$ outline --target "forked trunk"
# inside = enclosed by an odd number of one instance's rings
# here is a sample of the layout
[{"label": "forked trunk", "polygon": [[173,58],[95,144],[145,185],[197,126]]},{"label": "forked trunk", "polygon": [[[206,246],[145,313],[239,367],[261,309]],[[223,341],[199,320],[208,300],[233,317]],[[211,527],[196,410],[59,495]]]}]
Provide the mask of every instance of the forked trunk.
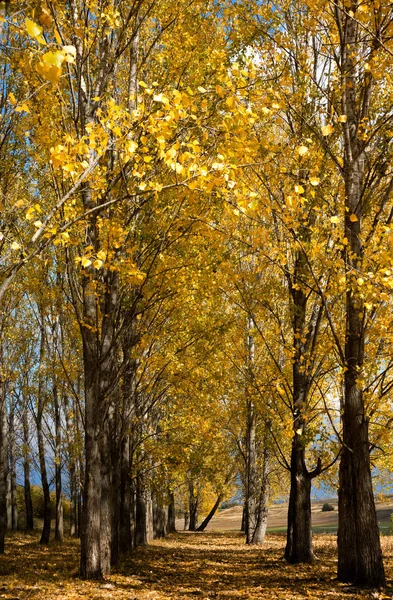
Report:
[{"label": "forked trunk", "polygon": [[288,512],[287,541],[285,552],[285,559],[289,562],[294,564],[299,563],[312,563],[315,559],[312,544],[311,513],[311,479],[305,464],[304,457],[304,449],[299,435],[295,435],[292,446],[291,461],[291,482]]}]

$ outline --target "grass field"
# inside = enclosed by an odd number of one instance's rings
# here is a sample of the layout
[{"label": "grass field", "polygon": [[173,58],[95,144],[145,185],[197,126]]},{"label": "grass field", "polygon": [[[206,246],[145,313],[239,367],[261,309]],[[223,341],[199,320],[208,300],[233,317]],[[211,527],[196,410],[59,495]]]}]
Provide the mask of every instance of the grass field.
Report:
[{"label": "grass field", "polygon": [[[312,501],[312,519],[313,531],[321,533],[325,532],[334,533],[337,531],[338,520],[337,503],[337,499],[329,499],[328,502],[335,506],[335,510],[330,512],[322,512],[322,505],[328,500],[316,500]],[[207,531],[239,531],[241,525],[242,507],[237,506],[225,510],[219,511],[207,527]],[[268,523],[268,531],[273,532],[286,532],[287,510],[287,503],[275,505],[269,508]],[[393,499],[389,497],[383,502],[380,501],[376,503],[377,515],[381,533],[385,535],[390,533],[391,524],[390,521],[390,516],[393,512]],[[183,524],[179,519],[178,528],[181,529]]]}]

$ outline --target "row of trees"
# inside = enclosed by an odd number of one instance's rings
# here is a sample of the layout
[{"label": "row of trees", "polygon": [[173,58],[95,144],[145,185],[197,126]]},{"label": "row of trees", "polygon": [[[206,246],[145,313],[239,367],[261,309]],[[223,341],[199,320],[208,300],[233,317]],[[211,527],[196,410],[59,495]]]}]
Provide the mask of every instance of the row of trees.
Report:
[{"label": "row of trees", "polygon": [[[16,9],[2,3],[1,42],[3,51],[0,135],[2,202],[0,251],[1,285],[0,545],[4,549],[7,473],[11,467],[11,488],[15,489],[16,456],[23,457],[27,512],[31,454],[37,455],[46,508],[41,542],[48,543],[50,532],[50,462],[54,465],[56,496],[56,536],[60,538],[62,485],[67,471],[73,530],[81,529],[81,577],[94,578],[107,574],[119,555],[149,540],[153,515],[156,535],[163,535],[167,504],[173,530],[174,494],[188,494],[190,529],[197,528],[198,493],[207,482],[217,494],[216,508],[237,471],[245,494],[245,530],[248,543],[263,542],[269,497],[279,489],[283,471],[289,472],[289,506],[286,557],[292,563],[313,561],[310,493],[312,480],[339,467],[339,580],[379,586],[385,581],[374,502],[370,455],[380,469],[390,467],[391,361],[390,321],[392,188],[391,157],[391,6],[383,1],[226,3],[102,0],[37,3],[31,0]],[[37,442],[29,443],[34,421]]]}]

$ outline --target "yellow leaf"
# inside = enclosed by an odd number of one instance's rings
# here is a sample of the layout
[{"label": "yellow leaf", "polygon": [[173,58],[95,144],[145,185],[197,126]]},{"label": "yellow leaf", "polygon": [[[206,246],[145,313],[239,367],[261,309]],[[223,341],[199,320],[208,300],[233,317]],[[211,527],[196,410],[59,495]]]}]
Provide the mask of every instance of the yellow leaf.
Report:
[{"label": "yellow leaf", "polygon": [[43,31],[43,28],[30,19],[26,18],[25,24],[27,32],[31,37],[36,38],[36,39],[40,37]]},{"label": "yellow leaf", "polygon": [[19,243],[15,242],[14,241],[11,245],[11,249],[13,250],[17,250],[21,247]]},{"label": "yellow leaf", "polygon": [[105,261],[106,257],[106,252],[102,250],[97,253],[97,258],[101,260],[101,261]]},{"label": "yellow leaf", "polygon": [[169,102],[168,98],[161,93],[153,96],[153,100],[156,102],[167,104],[169,104]]},{"label": "yellow leaf", "polygon": [[350,221],[353,222],[357,222],[358,220],[357,216],[355,214],[351,214],[349,218]]},{"label": "yellow leaf", "polygon": [[65,53],[62,51],[58,50],[54,52],[47,52],[43,55],[42,59],[44,63],[55,66],[59,68],[60,68],[66,57]]},{"label": "yellow leaf", "polygon": [[303,156],[309,152],[309,148],[307,146],[301,145],[296,148],[296,152],[301,156]]},{"label": "yellow leaf", "polygon": [[92,264],[92,262],[87,256],[83,256],[81,259],[81,261],[82,267],[86,268]]},{"label": "yellow leaf", "polygon": [[25,103],[21,105],[16,107],[15,110],[15,112],[25,112],[30,113],[30,111],[26,103]]},{"label": "yellow leaf", "polygon": [[366,302],[364,306],[365,306],[367,310],[372,310],[373,306],[373,304],[369,302]]},{"label": "yellow leaf", "polygon": [[311,184],[311,185],[316,186],[318,186],[320,182],[320,179],[317,177],[310,177],[309,180]]},{"label": "yellow leaf", "polygon": [[97,259],[93,261],[93,265],[96,269],[100,269],[102,267],[103,263],[103,261],[98,259]]},{"label": "yellow leaf", "polygon": [[135,152],[138,147],[138,145],[135,141],[131,140],[128,140],[125,145],[127,152],[131,154]]},{"label": "yellow leaf", "polygon": [[257,209],[259,204],[258,200],[254,199],[256,200],[254,200],[248,204],[248,208],[252,209],[250,210],[255,210]]},{"label": "yellow leaf", "polygon": [[34,222],[34,226],[37,228],[40,228],[42,226],[42,222],[39,220],[38,220]]},{"label": "yellow leaf", "polygon": [[8,96],[8,99],[11,104],[16,105],[17,103],[17,101],[14,94],[11,91]]},{"label": "yellow leaf", "polygon": [[364,284],[364,279],[360,277],[357,280],[358,285],[361,286]]},{"label": "yellow leaf", "polygon": [[322,135],[326,137],[327,136],[331,135],[333,131],[333,125],[329,124],[325,126],[321,127]]},{"label": "yellow leaf", "polygon": [[340,218],[337,216],[332,216],[330,219],[331,223],[336,224],[340,222]]},{"label": "yellow leaf", "polygon": [[299,185],[296,185],[295,188],[295,192],[298,194],[303,194],[305,190],[304,190],[303,186]]},{"label": "yellow leaf", "polygon": [[200,86],[197,88],[199,92],[204,93],[206,93],[207,90],[201,86]]},{"label": "yellow leaf", "polygon": [[347,115],[340,115],[338,118],[338,122],[342,123],[346,123],[347,121]]},{"label": "yellow leaf", "polygon": [[52,83],[58,83],[62,72],[61,68],[54,65],[52,66],[44,62],[40,61],[36,67],[37,72],[43,77],[48,80]]}]

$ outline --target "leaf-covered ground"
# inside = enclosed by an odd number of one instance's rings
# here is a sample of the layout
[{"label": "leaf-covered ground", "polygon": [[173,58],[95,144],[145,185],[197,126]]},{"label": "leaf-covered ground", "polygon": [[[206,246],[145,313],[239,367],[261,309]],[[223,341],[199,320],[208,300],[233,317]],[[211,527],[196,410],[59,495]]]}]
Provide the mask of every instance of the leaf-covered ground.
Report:
[{"label": "leaf-covered ground", "polygon": [[206,600],[272,599],[293,600],[316,598],[333,600],[365,598],[393,598],[393,537],[382,538],[389,585],[385,593],[369,590],[357,590],[349,586],[340,584],[335,580],[336,556],[334,536],[318,535],[314,537],[315,548],[319,559],[315,566],[288,566],[282,559],[285,538],[280,534],[269,535],[263,548],[246,547],[241,534],[225,532],[198,534],[180,533],[163,540],[154,541],[148,548],[140,549],[131,557],[121,563],[115,573],[103,582],[82,582],[77,577],[79,542],[68,540],[62,545],[54,544],[47,549],[39,548],[38,537],[14,535],[8,539],[6,556],[0,557],[0,597],[9,600],[41,599],[52,600],[108,599],[121,600],[142,600],[187,599],[198,598]]}]

